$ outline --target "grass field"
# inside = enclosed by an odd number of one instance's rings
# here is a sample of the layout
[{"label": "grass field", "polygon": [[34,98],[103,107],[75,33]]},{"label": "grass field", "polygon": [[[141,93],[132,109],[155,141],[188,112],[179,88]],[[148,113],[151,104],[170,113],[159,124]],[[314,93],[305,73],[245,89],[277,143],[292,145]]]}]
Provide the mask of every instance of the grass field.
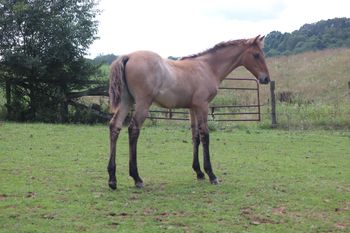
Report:
[{"label": "grass field", "polygon": [[198,182],[191,168],[191,133],[187,126],[181,125],[146,127],[141,133],[139,145],[139,170],[145,182],[145,188],[141,190],[134,188],[132,179],[128,175],[128,147],[126,130],[122,131],[119,142],[117,163],[118,189],[112,192],[108,187],[106,167],[108,159],[108,127],[99,125],[95,126],[0,123],[0,232],[181,232],[350,232],[350,133],[342,131],[296,131],[264,130],[252,127],[228,127],[224,130],[218,130],[211,133],[211,145],[213,169],[221,182],[218,186],[210,185],[208,181]]}]

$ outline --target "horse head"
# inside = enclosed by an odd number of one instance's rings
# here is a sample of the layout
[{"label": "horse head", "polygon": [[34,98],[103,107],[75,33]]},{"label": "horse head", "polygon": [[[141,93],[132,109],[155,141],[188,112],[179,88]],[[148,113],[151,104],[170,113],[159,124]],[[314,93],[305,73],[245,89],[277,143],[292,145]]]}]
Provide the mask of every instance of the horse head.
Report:
[{"label": "horse head", "polygon": [[242,65],[252,73],[259,81],[259,83],[264,84],[268,84],[270,81],[269,71],[265,62],[265,57],[262,48],[263,48],[264,40],[264,35],[263,37],[257,36],[257,37],[247,40],[246,45],[247,43],[247,48],[242,55]]}]

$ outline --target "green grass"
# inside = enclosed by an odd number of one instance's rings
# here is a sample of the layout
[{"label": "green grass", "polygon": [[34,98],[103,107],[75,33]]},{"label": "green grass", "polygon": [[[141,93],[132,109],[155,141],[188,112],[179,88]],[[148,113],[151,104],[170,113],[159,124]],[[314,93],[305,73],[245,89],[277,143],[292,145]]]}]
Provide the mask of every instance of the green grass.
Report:
[{"label": "green grass", "polygon": [[344,103],[334,104],[317,103],[313,104],[291,104],[281,103],[277,106],[278,128],[306,130],[318,128],[323,129],[350,130],[350,100],[349,103],[343,102]]},{"label": "green grass", "polygon": [[134,188],[132,179],[128,175],[128,147],[126,130],[123,130],[118,142],[118,190],[112,191],[108,188],[106,167],[108,159],[108,126],[96,126],[35,124],[19,124],[2,122],[0,129],[0,232],[181,232],[349,232],[350,222],[350,169],[350,133],[338,131],[293,131],[265,130],[247,127],[228,127],[224,130],[218,130],[211,133],[211,147],[213,168],[221,183],[217,186],[210,185],[208,181],[198,183],[191,168],[192,155],[191,134],[188,127],[180,124],[176,126],[166,124],[156,127],[146,127],[142,130],[139,142],[139,170],[145,183],[145,188],[141,190]]}]

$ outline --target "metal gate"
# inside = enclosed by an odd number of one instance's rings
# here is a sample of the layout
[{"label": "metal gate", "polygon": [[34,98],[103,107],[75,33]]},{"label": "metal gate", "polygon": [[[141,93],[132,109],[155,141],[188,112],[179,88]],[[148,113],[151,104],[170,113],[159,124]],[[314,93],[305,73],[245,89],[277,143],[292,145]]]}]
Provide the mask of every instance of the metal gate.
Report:
[{"label": "metal gate", "polygon": [[[208,120],[215,121],[261,121],[260,112],[260,102],[259,85],[258,81],[254,78],[226,78],[224,82],[226,83],[231,82],[235,84],[233,86],[227,85],[223,85],[219,87],[219,90],[230,90],[240,92],[245,92],[249,93],[249,95],[254,97],[254,101],[247,103],[243,103],[215,104],[215,100],[217,97],[213,100],[214,104],[209,106],[209,115]],[[150,116],[148,118],[152,120],[164,120],[189,120],[189,115],[188,110],[184,109],[172,109],[156,108],[152,107],[149,112],[150,112]],[[220,95],[220,91],[219,91],[218,96]]]}]

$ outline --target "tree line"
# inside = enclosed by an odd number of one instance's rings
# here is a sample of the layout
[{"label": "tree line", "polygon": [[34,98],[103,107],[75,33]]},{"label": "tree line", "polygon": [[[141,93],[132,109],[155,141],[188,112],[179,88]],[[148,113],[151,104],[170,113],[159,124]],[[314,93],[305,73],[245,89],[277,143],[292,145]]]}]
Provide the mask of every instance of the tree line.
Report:
[{"label": "tree line", "polygon": [[296,30],[291,33],[282,33],[278,31],[273,31],[266,36],[264,49],[266,56],[290,55],[308,51],[314,51],[329,48],[350,47],[350,18],[333,18],[335,19],[323,20],[316,23],[303,25],[299,30]]}]

